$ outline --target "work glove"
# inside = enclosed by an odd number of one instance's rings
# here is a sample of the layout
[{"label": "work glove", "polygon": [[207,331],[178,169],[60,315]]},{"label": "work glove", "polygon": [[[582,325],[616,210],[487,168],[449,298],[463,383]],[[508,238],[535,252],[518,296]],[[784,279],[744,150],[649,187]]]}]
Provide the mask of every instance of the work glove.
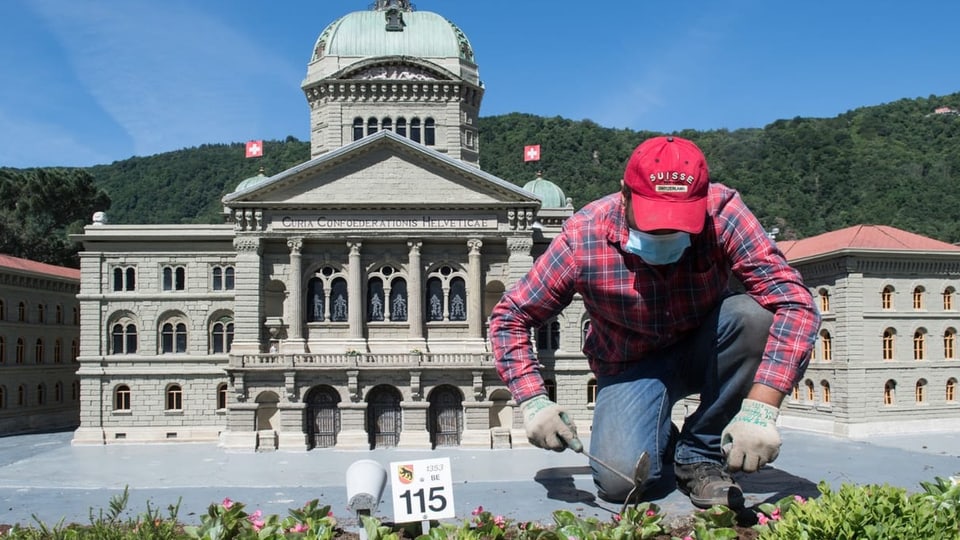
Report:
[{"label": "work glove", "polygon": [[578,452],[582,451],[582,444],[578,438],[574,422],[570,419],[564,409],[544,395],[538,395],[521,403],[520,406],[523,417],[524,425],[529,442],[537,447],[557,451],[562,451],[568,447]]},{"label": "work glove", "polygon": [[779,413],[778,408],[752,399],[745,399],[739,412],[724,429],[721,436],[721,448],[726,457],[728,470],[732,472],[743,471],[753,473],[777,458],[781,444],[781,438],[775,423]]}]

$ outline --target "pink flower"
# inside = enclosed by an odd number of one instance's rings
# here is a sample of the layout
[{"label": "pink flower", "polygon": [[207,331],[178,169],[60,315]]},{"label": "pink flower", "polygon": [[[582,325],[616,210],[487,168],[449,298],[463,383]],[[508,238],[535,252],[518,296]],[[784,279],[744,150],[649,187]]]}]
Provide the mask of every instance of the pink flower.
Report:
[{"label": "pink flower", "polygon": [[781,519],[781,515],[780,508],[778,507],[771,512],[771,516],[770,517],[774,520],[779,520]]},{"label": "pink flower", "polygon": [[289,529],[289,532],[298,533],[306,532],[310,529],[309,528],[306,524],[302,523],[297,523],[297,524]]},{"label": "pink flower", "polygon": [[765,514],[761,513],[757,513],[758,524],[762,526],[768,524],[769,520]]},{"label": "pink flower", "polygon": [[614,514],[612,519],[613,519],[614,522],[618,523],[620,522],[622,518],[620,514],[618,513],[616,514]]},{"label": "pink flower", "polygon": [[265,522],[262,518],[262,511],[258,509],[253,514],[249,515],[247,519],[250,521],[255,531],[259,531],[265,526]]},{"label": "pink flower", "polygon": [[224,509],[228,510],[233,506],[234,502],[228,497],[222,501],[222,505]]},{"label": "pink flower", "polygon": [[483,508],[482,506],[478,506],[477,508],[472,511],[472,515],[475,516],[476,516],[482,513],[483,512]]},{"label": "pink flower", "polygon": [[803,497],[799,495],[795,495],[794,498],[795,501],[799,504],[804,504],[806,501]]},{"label": "pink flower", "polygon": [[504,516],[500,515],[498,515],[494,517],[494,523],[497,527],[502,528],[504,528],[506,524],[506,520]]},{"label": "pink flower", "polygon": [[652,517],[656,515],[656,513],[654,510],[650,509],[648,509],[645,513],[646,516],[648,517]]}]

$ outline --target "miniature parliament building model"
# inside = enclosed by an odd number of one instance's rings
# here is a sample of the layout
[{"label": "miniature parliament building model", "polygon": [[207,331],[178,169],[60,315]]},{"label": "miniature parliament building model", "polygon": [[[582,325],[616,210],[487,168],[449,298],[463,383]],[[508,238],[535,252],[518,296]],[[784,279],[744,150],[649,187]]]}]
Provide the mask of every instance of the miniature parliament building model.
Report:
[{"label": "miniature parliament building model", "polygon": [[[539,177],[521,187],[479,169],[478,120],[484,90],[469,40],[456,26],[436,13],[414,10],[408,2],[380,0],[369,10],[350,13],[326,26],[315,43],[302,86],[310,110],[311,160],[271,176],[261,174],[242,181],[223,200],[226,225],[111,225],[102,213],[75,238],[81,243],[79,378],[80,423],[73,444],[108,444],[128,442],[215,441],[225,449],[250,451],[452,446],[506,448],[528,445],[517,406],[496,373],[486,334],[488,315],[505,290],[525,273],[575,209],[556,185]],[[795,261],[825,312],[822,340],[807,376],[784,406],[784,424],[850,436],[883,431],[949,429],[960,416],[955,387],[960,374],[956,343],[960,248],[893,229],[868,227],[829,233],[836,245],[818,244],[818,237],[797,242]],[[589,432],[596,386],[580,348],[590,322],[577,298],[560,317],[545,322],[534,337],[551,396],[569,409],[582,430]],[[861,253],[855,240],[863,230],[884,238]],[[678,419],[696,405],[695,399],[678,406]]]}]

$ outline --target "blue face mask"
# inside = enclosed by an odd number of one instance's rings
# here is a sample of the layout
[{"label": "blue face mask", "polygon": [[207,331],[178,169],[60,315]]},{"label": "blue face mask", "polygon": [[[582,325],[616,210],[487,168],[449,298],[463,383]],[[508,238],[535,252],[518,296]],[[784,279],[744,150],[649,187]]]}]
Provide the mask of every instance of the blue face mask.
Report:
[{"label": "blue face mask", "polygon": [[663,265],[675,263],[679,260],[690,243],[690,234],[680,231],[673,233],[658,235],[648,233],[630,228],[628,240],[625,246],[627,251],[640,257],[647,263],[653,265]]}]

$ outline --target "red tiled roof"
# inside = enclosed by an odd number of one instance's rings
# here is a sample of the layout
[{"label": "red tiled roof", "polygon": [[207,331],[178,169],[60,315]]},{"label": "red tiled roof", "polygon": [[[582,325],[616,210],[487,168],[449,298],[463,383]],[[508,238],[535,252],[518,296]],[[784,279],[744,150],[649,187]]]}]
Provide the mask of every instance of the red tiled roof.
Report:
[{"label": "red tiled roof", "polygon": [[78,281],[80,280],[80,270],[71,268],[48,264],[2,254],[0,254],[0,268],[4,268],[65,278]]},{"label": "red tiled roof", "polygon": [[796,241],[782,241],[776,243],[789,261],[844,250],[924,251],[960,252],[960,246],[955,245],[887,226],[877,225],[857,225],[851,227],[829,232],[816,236]]}]

